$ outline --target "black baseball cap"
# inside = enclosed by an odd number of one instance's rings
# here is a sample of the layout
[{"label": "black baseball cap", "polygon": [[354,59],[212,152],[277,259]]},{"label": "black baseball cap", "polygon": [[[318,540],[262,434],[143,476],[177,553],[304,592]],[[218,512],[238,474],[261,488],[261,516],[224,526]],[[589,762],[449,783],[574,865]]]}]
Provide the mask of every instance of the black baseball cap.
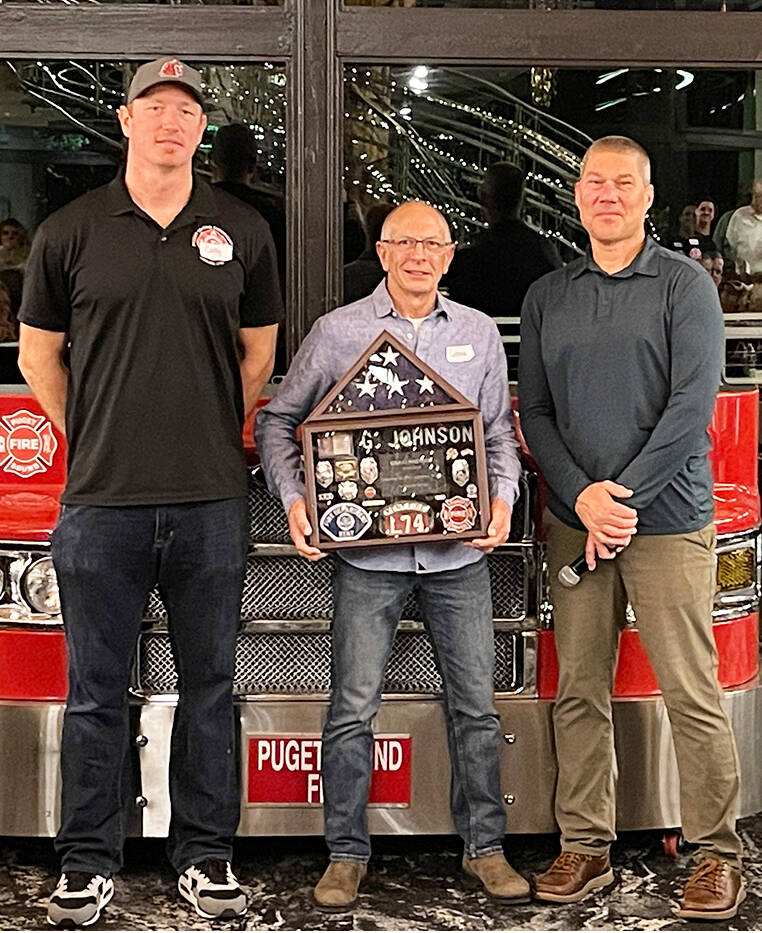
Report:
[{"label": "black baseball cap", "polygon": [[196,70],[173,57],[164,57],[141,65],[137,70],[130,84],[126,99],[127,105],[145,93],[154,86],[165,83],[171,83],[180,85],[189,91],[203,107],[205,102],[202,87],[202,78],[200,73]]}]

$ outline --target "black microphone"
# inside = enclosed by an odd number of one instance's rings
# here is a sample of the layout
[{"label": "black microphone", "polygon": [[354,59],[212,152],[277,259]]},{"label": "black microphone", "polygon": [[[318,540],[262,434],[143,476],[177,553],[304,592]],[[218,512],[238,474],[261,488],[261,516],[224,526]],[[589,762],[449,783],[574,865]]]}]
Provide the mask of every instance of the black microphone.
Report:
[{"label": "black microphone", "polygon": [[[577,585],[584,574],[591,571],[588,566],[585,554],[584,553],[569,564],[562,567],[558,573],[558,580],[564,587],[571,588]],[[624,548],[624,546],[608,549],[614,553],[620,553]]]},{"label": "black microphone", "polygon": [[558,573],[558,580],[564,587],[571,588],[578,584],[583,574],[589,571],[585,554],[583,552],[577,559],[561,568]]}]

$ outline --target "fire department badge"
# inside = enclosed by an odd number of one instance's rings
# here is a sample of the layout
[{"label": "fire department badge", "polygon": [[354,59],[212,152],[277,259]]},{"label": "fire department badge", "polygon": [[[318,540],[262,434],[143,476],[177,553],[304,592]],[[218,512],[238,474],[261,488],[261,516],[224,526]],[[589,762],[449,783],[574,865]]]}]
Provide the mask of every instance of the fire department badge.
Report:
[{"label": "fire department badge", "polygon": [[365,509],[356,504],[348,502],[330,506],[325,512],[320,520],[320,527],[333,541],[340,541],[355,540],[361,537],[371,525],[371,517]]},{"label": "fire department badge", "polygon": [[465,486],[468,482],[470,478],[470,472],[467,460],[461,458],[453,460],[452,467],[452,473],[453,481],[459,486]]},{"label": "fire department badge", "polygon": [[229,235],[219,227],[211,225],[205,225],[196,230],[192,238],[192,246],[198,248],[200,259],[208,264],[218,266],[233,259],[233,242]]},{"label": "fire department badge", "polygon": [[445,529],[449,531],[458,532],[467,531],[474,526],[477,513],[474,504],[468,499],[461,496],[454,496],[445,500],[440,511],[440,518]]},{"label": "fire department badge", "polygon": [[361,459],[359,467],[361,476],[364,482],[368,484],[374,483],[377,479],[379,474],[377,461],[372,457],[368,456]]},{"label": "fire department badge", "polygon": [[334,471],[331,462],[326,460],[321,460],[316,464],[315,473],[316,480],[322,488],[326,488],[332,484],[334,480]]},{"label": "fire department badge", "polygon": [[53,457],[58,445],[54,435],[51,423],[42,415],[37,415],[25,410],[20,410],[12,414],[3,416],[0,420],[0,470],[26,478],[45,471],[53,465]]}]

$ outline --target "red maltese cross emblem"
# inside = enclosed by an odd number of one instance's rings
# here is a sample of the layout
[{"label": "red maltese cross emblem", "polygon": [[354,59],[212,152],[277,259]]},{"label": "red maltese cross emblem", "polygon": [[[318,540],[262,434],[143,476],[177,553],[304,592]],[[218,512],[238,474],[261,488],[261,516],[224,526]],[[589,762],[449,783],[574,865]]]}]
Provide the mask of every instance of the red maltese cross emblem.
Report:
[{"label": "red maltese cross emblem", "polygon": [[25,478],[46,470],[53,464],[53,457],[58,445],[50,421],[42,415],[37,415],[25,410],[20,410],[12,414],[3,416],[0,420],[0,470]]}]

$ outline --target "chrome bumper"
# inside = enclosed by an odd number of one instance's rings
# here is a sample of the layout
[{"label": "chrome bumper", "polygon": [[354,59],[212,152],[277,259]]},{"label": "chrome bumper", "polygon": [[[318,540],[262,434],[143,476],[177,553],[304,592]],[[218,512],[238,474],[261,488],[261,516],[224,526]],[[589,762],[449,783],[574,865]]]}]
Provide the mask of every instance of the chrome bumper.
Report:
[{"label": "chrome bumper", "polygon": [[[53,836],[58,826],[60,783],[58,762],[63,705],[12,702],[0,704],[0,835]],[[618,827],[623,830],[680,826],[678,779],[668,719],[661,697],[614,701],[619,771],[618,796]],[[411,734],[413,751],[412,794],[410,807],[373,807],[368,814],[372,833],[452,833],[449,811],[449,767],[441,702],[434,700],[399,698],[385,700],[376,723],[377,732]],[[504,737],[500,774],[510,833],[554,832],[553,797],[556,775],[550,701],[513,696],[496,700]],[[130,823],[138,836],[165,836],[169,817],[167,767],[174,703],[154,699],[132,709],[133,751],[139,764]],[[742,771],[739,817],[762,811],[762,687],[757,684],[726,693],[725,703],[735,731]],[[326,705],[321,700],[245,700],[237,706],[242,749],[249,734],[320,734]],[[301,835],[322,833],[322,810],[307,806],[251,806],[242,801],[240,835]],[[245,788],[245,759],[240,770]]]}]

